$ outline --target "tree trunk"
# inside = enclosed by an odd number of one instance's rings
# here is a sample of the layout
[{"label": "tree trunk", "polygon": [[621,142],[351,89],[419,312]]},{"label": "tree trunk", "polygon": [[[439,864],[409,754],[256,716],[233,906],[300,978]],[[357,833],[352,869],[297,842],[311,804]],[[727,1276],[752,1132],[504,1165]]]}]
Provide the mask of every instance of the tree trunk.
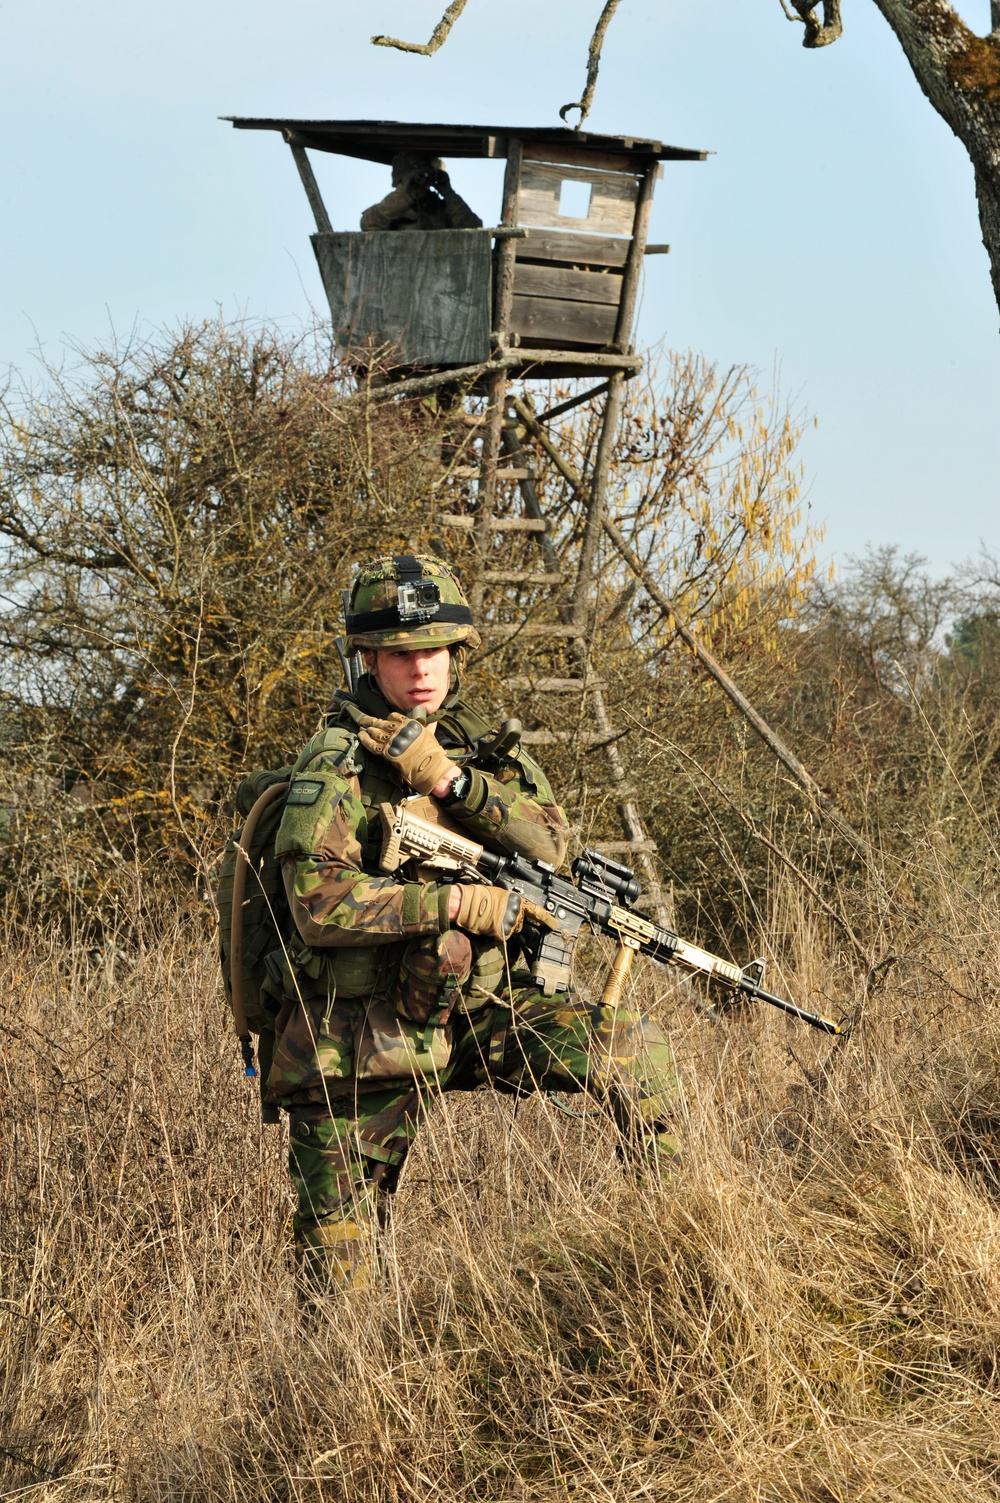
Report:
[{"label": "tree trunk", "polygon": [[981,228],[990,263],[995,299],[1000,310],[1000,4],[991,0],[992,33],[980,38],[963,22],[947,0],[873,0],[901,43],[916,79],[927,98],[965,146],[974,167]]}]

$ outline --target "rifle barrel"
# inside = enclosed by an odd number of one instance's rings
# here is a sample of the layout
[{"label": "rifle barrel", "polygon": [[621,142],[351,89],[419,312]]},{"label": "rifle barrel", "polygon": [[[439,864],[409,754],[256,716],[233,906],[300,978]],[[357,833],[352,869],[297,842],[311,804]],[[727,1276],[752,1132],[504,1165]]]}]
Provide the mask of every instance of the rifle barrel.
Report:
[{"label": "rifle barrel", "polygon": [[737,990],[751,1000],[764,1001],[790,1015],[830,1035],[846,1037],[851,1032],[852,1020],[848,1018],[839,1022],[805,1010],[788,1000],[765,990],[748,979]]}]

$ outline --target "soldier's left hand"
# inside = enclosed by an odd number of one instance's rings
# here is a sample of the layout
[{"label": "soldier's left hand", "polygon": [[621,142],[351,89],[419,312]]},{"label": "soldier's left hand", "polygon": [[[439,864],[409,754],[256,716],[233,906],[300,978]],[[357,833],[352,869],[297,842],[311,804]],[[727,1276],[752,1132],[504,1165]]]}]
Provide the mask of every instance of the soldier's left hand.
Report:
[{"label": "soldier's left hand", "polygon": [[373,719],[358,731],[359,740],[366,749],[383,757],[399,771],[404,780],[418,793],[430,795],[435,786],[457,766],[439,744],[432,728],[395,712],[385,720]]}]

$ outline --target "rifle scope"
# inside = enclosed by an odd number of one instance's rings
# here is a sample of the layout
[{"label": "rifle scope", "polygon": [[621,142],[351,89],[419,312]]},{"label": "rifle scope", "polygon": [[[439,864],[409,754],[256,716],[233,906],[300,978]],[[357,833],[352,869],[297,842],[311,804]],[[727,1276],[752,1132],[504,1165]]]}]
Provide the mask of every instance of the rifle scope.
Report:
[{"label": "rifle scope", "polygon": [[572,866],[573,877],[585,888],[614,898],[626,906],[632,906],[641,894],[642,888],[633,871],[623,864],[615,861],[593,848],[586,848],[581,856],[576,858]]}]

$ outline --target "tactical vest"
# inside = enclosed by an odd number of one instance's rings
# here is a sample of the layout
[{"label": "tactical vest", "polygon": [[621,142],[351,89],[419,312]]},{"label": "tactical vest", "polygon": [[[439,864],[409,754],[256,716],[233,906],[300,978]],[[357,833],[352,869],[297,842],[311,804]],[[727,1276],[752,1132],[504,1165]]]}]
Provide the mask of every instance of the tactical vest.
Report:
[{"label": "tactical vest", "polygon": [[[386,994],[395,978],[406,941],[367,947],[309,947],[302,941],[290,916],[280,862],[273,846],[285,804],[280,797],[265,811],[248,852],[251,870],[244,907],[244,986],[249,1027],[261,1036],[262,1067],[269,1048],[269,1034],[283,998],[304,990],[347,1001]],[[328,757],[348,776],[358,776],[362,801],[369,818],[358,832],[364,870],[378,873],[381,844],[380,803],[397,801],[409,791],[388,762],[366,752],[357,738],[357,711],[383,716],[392,711],[363,681],[357,699],[339,691],[327,712],[327,725],[311,738],[291,768],[250,774],[238,786],[236,804],[245,817],[259,794],[273,782],[289,780],[318,756]],[[479,741],[489,733],[489,724],[469,706],[454,698],[436,717],[439,738],[457,762],[476,761]],[[466,990],[468,1007],[482,1006],[503,984],[507,958],[499,945],[475,939],[476,963]],[[220,918],[221,960],[227,995],[230,991],[232,888],[240,830],[232,837],[223,856],[217,890]]]}]

